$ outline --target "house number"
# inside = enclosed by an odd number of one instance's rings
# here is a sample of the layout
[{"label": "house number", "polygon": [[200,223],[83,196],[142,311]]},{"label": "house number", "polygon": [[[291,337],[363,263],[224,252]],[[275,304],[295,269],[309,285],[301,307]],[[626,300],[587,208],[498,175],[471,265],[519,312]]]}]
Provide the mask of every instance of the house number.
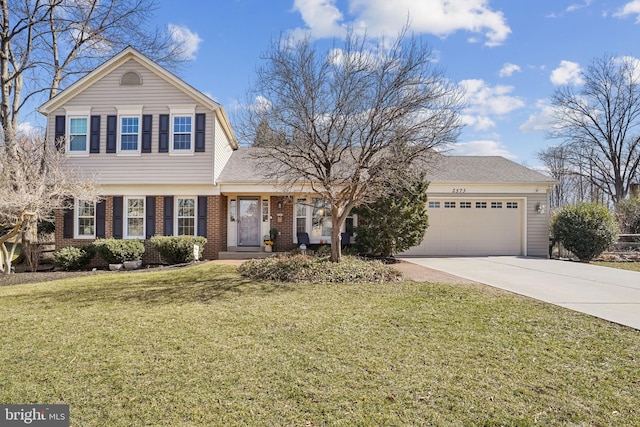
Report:
[{"label": "house number", "polygon": [[452,191],[452,193],[466,193],[466,189],[464,188],[454,188]]}]

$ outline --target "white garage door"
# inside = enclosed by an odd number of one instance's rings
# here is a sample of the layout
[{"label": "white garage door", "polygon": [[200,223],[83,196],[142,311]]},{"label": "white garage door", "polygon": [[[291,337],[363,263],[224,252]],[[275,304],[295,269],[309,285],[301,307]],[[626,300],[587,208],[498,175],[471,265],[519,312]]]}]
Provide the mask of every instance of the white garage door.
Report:
[{"label": "white garage door", "polygon": [[466,199],[448,200],[431,199],[429,203],[428,211],[429,217],[429,225],[424,241],[418,246],[402,254],[404,255],[433,256],[443,255],[453,256],[522,255],[523,241],[523,226],[524,208],[523,201],[519,199]]}]

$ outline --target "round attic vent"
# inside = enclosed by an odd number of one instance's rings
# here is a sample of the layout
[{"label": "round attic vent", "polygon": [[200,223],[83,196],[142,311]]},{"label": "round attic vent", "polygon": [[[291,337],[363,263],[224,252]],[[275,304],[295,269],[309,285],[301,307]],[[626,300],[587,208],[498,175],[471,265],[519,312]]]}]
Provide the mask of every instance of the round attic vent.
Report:
[{"label": "round attic vent", "polygon": [[141,77],[138,73],[134,72],[126,72],[122,77],[120,83],[122,85],[142,85],[142,81]]}]

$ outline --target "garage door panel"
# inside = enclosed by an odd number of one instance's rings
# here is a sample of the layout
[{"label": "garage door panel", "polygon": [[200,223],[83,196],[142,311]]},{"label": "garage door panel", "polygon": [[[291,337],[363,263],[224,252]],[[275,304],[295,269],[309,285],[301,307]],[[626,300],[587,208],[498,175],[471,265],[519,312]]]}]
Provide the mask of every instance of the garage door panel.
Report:
[{"label": "garage door panel", "polygon": [[[522,255],[523,227],[522,202],[516,199],[502,199],[502,208],[491,208],[491,201],[479,199],[465,199],[456,201],[456,208],[444,208],[444,201],[440,202],[441,207],[428,209],[429,217],[429,226],[425,238],[421,244],[403,253],[407,255],[450,256],[499,255]],[[507,202],[516,202],[518,209],[506,209]],[[471,208],[460,208],[460,201],[471,202]],[[476,201],[485,201],[487,208],[476,208]]]}]

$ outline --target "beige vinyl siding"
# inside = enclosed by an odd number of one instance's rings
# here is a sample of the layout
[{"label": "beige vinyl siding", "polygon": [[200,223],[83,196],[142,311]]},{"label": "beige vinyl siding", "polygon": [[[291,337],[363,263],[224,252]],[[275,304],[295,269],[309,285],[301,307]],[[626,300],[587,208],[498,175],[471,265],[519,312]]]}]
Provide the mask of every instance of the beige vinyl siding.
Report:
[{"label": "beige vinyl siding", "polygon": [[[548,257],[549,247],[549,223],[550,219],[549,212],[548,196],[546,192],[542,192],[528,195],[527,222],[527,228],[528,256],[543,257]],[[538,214],[536,208],[538,203],[544,204],[546,207],[544,214]]]},{"label": "beige vinyl siding", "polygon": [[214,171],[214,182],[217,183],[218,178],[229,159],[233,151],[228,138],[222,127],[216,117],[215,126],[215,148]]},{"label": "beige vinyl siding", "polygon": [[[49,115],[47,135],[55,135],[55,115],[66,115],[64,107],[91,106],[91,115],[101,115],[100,144],[100,154],[91,154],[87,157],[70,157],[69,164],[82,168],[85,173],[96,173],[100,182],[104,184],[117,184],[128,183],[151,184],[169,183],[176,184],[213,184],[215,112],[206,106],[197,104],[193,98],[133,60],[129,60],[122,65],[70,99],[66,104]],[[196,105],[196,113],[206,113],[205,152],[191,155],[172,155],[168,153],[158,153],[159,114],[169,114],[171,105]],[[142,115],[153,115],[152,138],[152,153],[142,153],[138,156],[125,156],[106,152],[106,116],[117,115],[116,106],[143,105]],[[120,86],[120,76],[129,71],[134,71],[140,74],[143,84]],[[195,132],[195,122],[192,131]]]}]

